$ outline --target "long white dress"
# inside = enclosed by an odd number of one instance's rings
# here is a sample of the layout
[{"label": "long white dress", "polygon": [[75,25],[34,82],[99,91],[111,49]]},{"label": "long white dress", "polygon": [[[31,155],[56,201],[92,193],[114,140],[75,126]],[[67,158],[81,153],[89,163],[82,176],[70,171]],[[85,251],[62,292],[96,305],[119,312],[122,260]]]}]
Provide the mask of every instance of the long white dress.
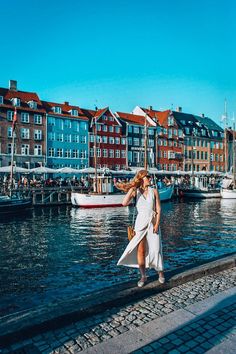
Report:
[{"label": "long white dress", "polygon": [[161,239],[161,232],[159,227],[158,233],[153,233],[153,222],[155,202],[155,197],[154,190],[150,187],[148,187],[148,192],[146,198],[138,189],[137,194],[137,200],[136,205],[137,211],[137,215],[135,223],[135,235],[129,243],[126,248],[118,262],[117,265],[122,265],[137,268],[139,267],[137,261],[137,247],[140,241],[146,236],[146,247],[145,268],[153,268],[157,271],[163,271],[163,261]]}]

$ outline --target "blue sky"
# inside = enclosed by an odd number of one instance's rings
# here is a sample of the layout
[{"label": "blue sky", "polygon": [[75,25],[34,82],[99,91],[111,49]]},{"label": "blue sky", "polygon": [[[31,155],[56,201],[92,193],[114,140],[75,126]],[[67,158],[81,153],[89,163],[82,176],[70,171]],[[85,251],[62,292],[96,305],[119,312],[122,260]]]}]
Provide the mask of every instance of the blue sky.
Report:
[{"label": "blue sky", "polygon": [[110,106],[113,111],[123,111],[130,112],[136,105],[145,106],[151,105],[156,109],[167,109],[173,107],[182,106],[184,112],[199,114],[204,113],[218,122],[223,112],[225,98],[227,98],[229,115],[236,113],[236,48],[235,44],[236,32],[236,2],[232,0],[83,0],[14,0],[10,1],[0,0],[1,15],[0,68],[0,87],[7,87],[9,78],[17,80],[19,89],[25,91],[36,91],[41,99],[61,102],[66,101],[88,108]]}]

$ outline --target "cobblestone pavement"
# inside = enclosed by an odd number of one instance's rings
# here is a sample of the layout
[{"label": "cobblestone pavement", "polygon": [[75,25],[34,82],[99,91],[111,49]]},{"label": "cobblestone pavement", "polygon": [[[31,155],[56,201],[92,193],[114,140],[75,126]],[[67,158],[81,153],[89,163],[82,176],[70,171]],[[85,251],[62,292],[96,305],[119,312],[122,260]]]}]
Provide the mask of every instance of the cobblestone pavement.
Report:
[{"label": "cobblestone pavement", "polygon": [[171,354],[190,353],[188,352],[199,354],[204,353],[228,338],[232,337],[232,335],[236,335],[236,302],[235,304],[228,306],[221,310],[215,312],[199,320],[185,326],[184,326],[177,330],[172,332],[165,336],[145,346],[138,350],[131,352],[134,354],[153,353],[164,354]]},{"label": "cobblestone pavement", "polygon": [[[58,354],[65,353],[69,354],[76,353],[110,339],[118,336],[132,329],[137,328],[153,320],[161,317],[210,297],[223,291],[236,286],[236,267],[213,275],[206,276],[197,280],[189,282],[136,302],[119,308],[113,308],[108,310],[102,314],[96,315],[56,330],[41,333],[34,337],[12,345],[7,348],[2,348],[1,353],[15,353],[20,354],[27,353],[34,354],[32,353]],[[208,318],[197,321],[193,325],[184,327],[180,330],[158,340],[136,352],[144,352],[173,353],[186,352],[201,353],[208,349],[204,346],[204,339],[200,341],[200,337],[205,338],[207,342],[211,343],[212,336],[216,335],[219,341],[224,338],[224,334],[227,330],[226,322],[229,322],[231,327],[235,324],[235,305],[225,311],[223,310]],[[194,344],[198,339],[201,344],[199,351],[191,351],[192,339],[194,335]],[[188,345],[182,342],[181,336],[184,332],[187,339]],[[175,348],[170,344],[175,341]],[[230,315],[234,313],[234,319]],[[202,337],[203,329],[205,334]],[[169,346],[165,345],[169,342]]]}]

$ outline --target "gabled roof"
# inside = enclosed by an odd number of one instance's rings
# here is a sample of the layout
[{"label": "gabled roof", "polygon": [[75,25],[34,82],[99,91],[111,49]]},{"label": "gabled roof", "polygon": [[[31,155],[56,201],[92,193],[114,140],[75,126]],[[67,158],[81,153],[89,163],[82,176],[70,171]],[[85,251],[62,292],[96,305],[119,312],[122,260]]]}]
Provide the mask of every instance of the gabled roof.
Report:
[{"label": "gabled roof", "polygon": [[181,121],[185,121],[185,123],[187,126],[190,121],[192,125],[195,125],[197,121],[197,120],[193,114],[190,114],[176,111],[172,111],[172,114],[177,121],[182,127],[182,125]]},{"label": "gabled roof", "polygon": [[145,125],[145,117],[140,115],[136,115],[131,113],[120,112],[116,112],[117,117],[128,123],[133,124],[141,125]]},{"label": "gabled roof", "polygon": [[87,117],[91,120],[91,127],[92,125],[94,120],[96,119],[96,121],[102,117],[108,110],[109,112],[116,121],[119,126],[121,126],[121,124],[118,119],[113,113],[110,109],[109,107],[106,107],[101,109],[95,110],[82,109],[82,110]]},{"label": "gabled roof", "polygon": [[171,112],[170,110],[160,111],[155,110],[151,109],[141,108],[147,115],[156,121],[161,125],[164,123],[170,114]]},{"label": "gabled roof", "polygon": [[[85,116],[83,111],[81,110],[79,106],[70,105],[67,103],[58,103],[46,101],[42,101],[43,105],[46,110],[47,113],[49,114],[61,116],[65,116],[82,119],[87,121],[89,120],[88,117]],[[61,114],[57,113],[56,114],[53,110],[53,107],[60,107],[61,109]],[[72,116],[70,112],[72,110],[77,110],[78,112],[78,116]]]}]

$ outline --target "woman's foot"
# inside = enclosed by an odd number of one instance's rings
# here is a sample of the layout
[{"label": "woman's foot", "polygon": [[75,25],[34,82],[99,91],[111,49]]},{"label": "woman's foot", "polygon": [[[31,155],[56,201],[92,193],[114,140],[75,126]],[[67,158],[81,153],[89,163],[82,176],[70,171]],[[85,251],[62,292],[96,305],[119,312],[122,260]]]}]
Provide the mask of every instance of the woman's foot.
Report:
[{"label": "woman's foot", "polygon": [[161,284],[164,284],[165,283],[165,279],[164,274],[165,273],[161,272],[159,274],[159,279],[158,279]]},{"label": "woman's foot", "polygon": [[147,281],[147,277],[140,277],[142,278],[138,281],[137,286],[140,287],[140,288],[144,286]]}]

